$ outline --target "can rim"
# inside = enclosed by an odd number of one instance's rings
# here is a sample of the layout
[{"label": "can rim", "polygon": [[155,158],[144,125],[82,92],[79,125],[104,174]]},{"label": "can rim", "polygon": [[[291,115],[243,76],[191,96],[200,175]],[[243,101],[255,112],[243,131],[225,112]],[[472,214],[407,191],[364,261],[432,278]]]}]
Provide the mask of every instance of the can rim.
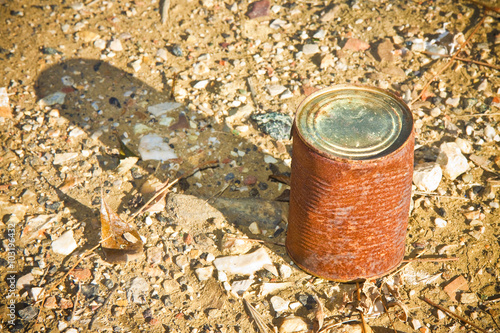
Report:
[{"label": "can rim", "polygon": [[[401,98],[390,92],[380,88],[365,85],[349,84],[340,84],[318,90],[305,98],[300,104],[295,115],[294,123],[295,133],[308,148],[322,156],[332,160],[354,163],[362,163],[366,161],[371,161],[375,159],[380,159],[392,155],[401,149],[413,132],[414,128],[413,119],[413,115],[406,103]],[[299,124],[298,120],[304,110],[316,99],[329,93],[341,92],[343,91],[358,91],[368,93],[372,93],[374,97],[385,97],[395,104],[402,118],[400,130],[387,147],[368,156],[351,156],[333,151],[329,151],[323,147],[317,145],[312,138],[308,138]]]}]

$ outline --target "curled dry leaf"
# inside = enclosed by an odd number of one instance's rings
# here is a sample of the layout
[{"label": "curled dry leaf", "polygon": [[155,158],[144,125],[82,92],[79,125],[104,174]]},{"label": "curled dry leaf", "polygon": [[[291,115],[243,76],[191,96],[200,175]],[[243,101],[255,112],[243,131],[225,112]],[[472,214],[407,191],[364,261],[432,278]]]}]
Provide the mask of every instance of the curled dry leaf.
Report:
[{"label": "curled dry leaf", "polygon": [[136,230],[122,220],[109,206],[105,201],[102,192],[101,195],[101,207],[100,211],[101,223],[101,244],[107,261],[114,263],[124,263],[139,258],[143,252],[143,243],[140,236]]},{"label": "curled dry leaf", "polygon": [[249,312],[256,324],[260,333],[268,333],[272,332],[262,316],[244,297],[243,301]]},{"label": "curled dry leaf", "polygon": [[405,304],[404,304],[400,301],[393,301],[386,304],[387,309],[398,306],[403,310],[403,313],[398,313],[397,316],[401,321],[405,322],[408,320],[409,316],[409,311]]},{"label": "curled dry leaf", "polygon": [[313,296],[317,304],[315,312],[315,320],[313,324],[313,332],[317,333],[322,329],[324,322],[325,315],[323,306],[319,298],[315,295]]}]

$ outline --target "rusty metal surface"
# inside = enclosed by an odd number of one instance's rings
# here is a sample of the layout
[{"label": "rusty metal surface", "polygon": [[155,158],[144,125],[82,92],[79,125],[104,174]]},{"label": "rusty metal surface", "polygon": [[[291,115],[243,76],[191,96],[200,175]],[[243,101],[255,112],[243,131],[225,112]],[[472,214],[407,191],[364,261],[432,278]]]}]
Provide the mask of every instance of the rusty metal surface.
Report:
[{"label": "rusty metal surface", "polygon": [[312,147],[305,144],[295,123],[293,129],[293,149],[289,219],[286,246],[289,255],[297,265],[309,273],[330,280],[347,281],[384,276],[400,264],[404,256],[406,232],[411,196],[411,186],[413,170],[414,135],[412,129],[405,137],[399,148],[384,156],[367,160],[351,160],[343,158],[329,158],[322,156]]}]

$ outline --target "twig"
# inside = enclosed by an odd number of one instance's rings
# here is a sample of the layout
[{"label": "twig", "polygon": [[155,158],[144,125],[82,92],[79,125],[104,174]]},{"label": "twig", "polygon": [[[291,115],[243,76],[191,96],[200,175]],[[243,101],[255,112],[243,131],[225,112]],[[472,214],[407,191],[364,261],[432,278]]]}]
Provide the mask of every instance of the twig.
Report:
[{"label": "twig", "polygon": [[462,115],[457,115],[453,117],[460,118],[479,117],[486,116],[500,116],[500,113],[489,113],[491,114],[485,113],[480,113],[476,114],[472,114]]},{"label": "twig", "polygon": [[450,316],[455,318],[471,326],[477,330],[481,332],[482,332],[486,333],[487,331],[470,322],[470,321],[460,316],[454,312],[433,302],[427,298],[422,296],[422,300],[444,312]]},{"label": "twig", "polygon": [[419,100],[427,90],[427,89],[434,80],[449,67],[450,67],[453,62],[458,56],[459,54],[469,42],[473,36],[486,19],[485,15],[475,27],[471,34],[469,36],[466,41],[464,41],[450,59],[450,61],[437,72],[424,86],[422,90],[415,100],[410,103],[410,106],[415,101]]},{"label": "twig", "polygon": [[[482,66],[489,67],[495,69],[500,70],[500,66],[491,64],[485,62],[477,61],[472,59],[459,57],[456,57],[455,60],[472,63]],[[423,51],[418,52],[420,53],[432,56],[436,56],[444,58],[450,58],[453,56],[452,55],[436,53],[435,52]]]},{"label": "twig", "polygon": [[354,320],[349,320],[338,323],[333,324],[329,324],[323,327],[318,333],[320,333],[328,330],[335,327],[350,323],[354,322],[358,322],[358,320],[356,320],[352,319]]},{"label": "twig", "polygon": [[395,327],[394,322],[391,317],[387,307],[386,306],[386,300],[384,295],[383,297],[385,298],[382,300],[382,304],[387,315],[389,319],[391,325],[394,331],[394,333],[397,333],[397,331]]},{"label": "twig", "polygon": [[269,241],[265,240],[253,239],[241,237],[235,237],[228,235],[228,239],[229,238],[237,240],[241,240],[254,242],[261,243],[266,243],[275,245],[280,246],[286,246],[284,243],[274,242]]},{"label": "twig", "polygon": [[403,263],[420,262],[434,262],[453,261],[457,261],[460,259],[457,257],[451,257],[449,258],[416,258],[406,259],[402,261]]},{"label": "twig", "polygon": [[487,10],[493,11],[499,13],[500,13],[500,7],[491,7],[482,3],[478,1],[472,0],[467,0],[470,2],[474,3],[483,7]]},{"label": "twig", "polygon": [[100,312],[107,304],[109,301],[111,297],[118,287],[118,285],[119,287],[118,282],[110,291],[108,295],[100,307],[96,309],[96,310],[89,324],[89,330],[92,330],[92,327]]},{"label": "twig", "polygon": [[78,290],[76,294],[75,300],[73,306],[72,314],[71,317],[70,322],[73,322],[75,317],[76,310],[79,298],[79,295],[81,291],[81,281],[78,281]]},{"label": "twig", "polygon": [[[359,312],[360,314],[362,330],[362,333],[367,333],[365,328],[366,324],[363,312],[360,310]],[[361,300],[360,295],[360,289],[359,282],[356,282],[357,292],[357,296],[358,304]]]},{"label": "twig", "polygon": [[256,94],[256,93],[251,82],[251,78],[249,77],[247,77],[247,83],[250,90],[251,97],[254,104],[257,108],[259,108],[259,104],[257,103]]},{"label": "twig", "polygon": [[454,196],[441,195],[437,194],[428,192],[418,191],[414,191],[413,194],[427,196],[431,196],[435,197],[452,199],[463,200],[468,200],[470,199],[462,197]]},{"label": "twig", "polygon": [[160,8],[161,24],[165,24],[168,17],[169,16],[170,0],[160,0]]},{"label": "twig", "polygon": [[175,103],[175,87],[177,80],[178,73],[177,72],[175,73],[174,74],[171,90],[171,98]]},{"label": "twig", "polygon": [[262,316],[250,303],[250,302],[243,298],[244,303],[248,309],[251,316],[256,324],[260,333],[267,333],[271,332],[269,327]]}]

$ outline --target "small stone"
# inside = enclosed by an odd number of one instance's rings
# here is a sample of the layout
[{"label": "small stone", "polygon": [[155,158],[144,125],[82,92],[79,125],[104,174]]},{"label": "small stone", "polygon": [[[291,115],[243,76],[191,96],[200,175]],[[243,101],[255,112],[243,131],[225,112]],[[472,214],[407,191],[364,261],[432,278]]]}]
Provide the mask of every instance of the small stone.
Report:
[{"label": "small stone", "polygon": [[90,269],[84,268],[75,268],[70,274],[71,277],[79,281],[84,281],[89,280],[92,276]]},{"label": "small stone", "polygon": [[[81,128],[77,127],[70,131],[68,134],[69,137],[76,138],[85,134],[85,130],[84,132]],[[79,155],[76,152],[77,156]],[[75,154],[74,152],[73,154]]]},{"label": "small stone", "polygon": [[469,290],[469,287],[466,279],[461,275],[460,275],[445,286],[443,290],[447,293],[450,298],[455,301],[456,300],[457,291],[462,290]]},{"label": "small stone", "polygon": [[343,47],[344,50],[358,51],[362,51],[366,50],[371,47],[370,46],[369,44],[365,42],[355,38],[349,38]]},{"label": "small stone", "polygon": [[145,279],[141,277],[136,277],[131,280],[130,281],[128,289],[126,293],[128,301],[137,304],[146,304],[149,290],[149,285]]},{"label": "small stone", "polygon": [[279,329],[279,333],[283,333],[304,332],[309,331],[309,326],[307,322],[302,318],[300,317],[291,316],[283,319],[282,323],[280,325]]},{"label": "small stone", "polygon": [[437,315],[438,320],[442,320],[446,318],[446,314],[442,311],[438,309],[436,312],[436,317]]},{"label": "small stone", "polygon": [[114,283],[113,280],[109,279],[105,279],[103,282],[103,284],[106,288],[111,289],[114,287]]},{"label": "small stone", "polygon": [[148,106],[147,111],[151,113],[156,117],[177,109],[183,105],[181,103],[173,102],[165,102],[159,104]]},{"label": "small stone", "polygon": [[477,90],[478,91],[485,91],[487,88],[488,84],[488,80],[487,79],[483,79],[485,80],[482,80],[480,84],[478,85]]},{"label": "small stone", "polygon": [[382,61],[389,62],[393,62],[394,60],[394,55],[393,50],[394,52],[394,46],[390,40],[391,39],[385,39],[384,42],[380,43],[377,47],[377,54],[381,62]]},{"label": "small stone", "polygon": [[270,164],[274,164],[278,162],[278,160],[273,157],[269,155],[265,155],[264,158],[264,162]]},{"label": "small stone", "polygon": [[292,98],[294,96],[292,92],[288,89],[287,89],[280,95],[280,99],[282,100]]},{"label": "small stone", "polygon": [[133,61],[128,64],[134,71],[134,72],[138,72],[141,69],[142,59],[138,59],[134,61]]},{"label": "small stone", "polygon": [[54,296],[50,296],[48,297],[47,297],[44,304],[44,308],[49,309],[56,309],[58,307],[56,297]]},{"label": "small stone", "polygon": [[263,283],[260,288],[259,296],[266,296],[266,295],[274,293],[276,291],[291,287],[294,284],[290,282],[282,282],[280,283]]},{"label": "small stone", "polygon": [[58,104],[63,105],[65,100],[66,94],[62,92],[56,92],[54,93],[49,95],[41,99],[39,102],[42,106],[52,106]]},{"label": "small stone", "polygon": [[70,299],[62,298],[59,301],[59,306],[62,310],[69,309],[73,308],[73,303]]},{"label": "small stone", "polygon": [[196,82],[193,86],[194,89],[199,89],[197,90],[204,89],[205,89],[208,84],[211,81],[209,80],[204,80]]},{"label": "small stone", "polygon": [[259,248],[259,249],[249,254],[237,256],[233,256],[221,257],[214,260],[214,265],[218,270],[233,274],[250,275],[263,268],[267,264],[273,264],[269,256],[264,248]]},{"label": "small stone", "polygon": [[275,313],[275,316],[279,316],[282,313],[288,310],[290,302],[285,300],[282,298],[278,296],[274,296],[270,298],[271,305]]},{"label": "small stone", "polygon": [[249,227],[250,232],[255,235],[259,234],[263,233],[262,232],[257,222],[254,222],[250,224]]},{"label": "small stone", "polygon": [[319,52],[319,46],[316,44],[305,44],[302,49],[303,54],[308,55],[315,54]]},{"label": "small stone", "polygon": [[324,39],[326,35],[326,31],[322,29],[318,30],[313,36],[313,38],[322,40],[323,39]]},{"label": "small stone", "polygon": [[88,299],[93,299],[97,297],[99,292],[99,285],[93,284],[86,284],[81,286],[81,293]]},{"label": "small stone", "polygon": [[248,279],[244,280],[234,281],[231,285],[231,292],[236,295],[241,297],[250,287],[254,282],[254,280],[252,279]]},{"label": "small stone", "polygon": [[34,277],[32,273],[28,273],[18,278],[16,282],[16,288],[19,289],[27,288],[31,287],[31,281],[35,280],[34,279]]},{"label": "small stone", "polygon": [[123,47],[121,41],[117,39],[113,39],[109,44],[109,49],[112,51],[116,52],[123,51]]},{"label": "small stone", "polygon": [[271,85],[267,87],[268,91],[271,96],[276,96],[282,93],[287,89],[285,86],[281,85]]},{"label": "small stone", "polygon": [[54,155],[54,159],[53,164],[56,165],[60,165],[72,160],[78,157],[79,154],[76,152],[72,152],[74,153],[59,153]]},{"label": "small stone", "polygon": [[155,265],[161,263],[163,255],[163,252],[161,248],[159,247],[154,246],[147,249],[147,257],[148,263]]},{"label": "small stone", "polygon": [[33,306],[28,306],[24,308],[19,310],[18,313],[19,317],[24,320],[29,321],[35,319],[38,314],[39,311],[38,308],[37,308]]},{"label": "small stone", "polygon": [[179,255],[175,257],[175,263],[183,272],[185,268],[189,266],[189,261],[187,257],[188,256],[183,255]]},{"label": "small stone", "polygon": [[256,184],[258,179],[257,178],[256,176],[251,175],[246,177],[245,177],[243,181],[244,185],[251,186]]},{"label": "small stone", "polygon": [[329,53],[323,56],[320,63],[320,69],[322,69],[324,70],[328,68],[334,67],[335,63],[335,59],[333,55]]},{"label": "small stone", "polygon": [[461,138],[457,138],[455,141],[455,142],[458,146],[462,152],[462,153],[466,154],[470,154],[474,151],[472,143],[467,140]]},{"label": "small stone", "polygon": [[413,182],[417,187],[421,191],[429,192],[433,191],[437,189],[441,181],[442,177],[442,168],[436,163],[430,163],[425,163],[419,164],[414,167]]},{"label": "small stone", "polygon": [[474,293],[461,293],[460,296],[460,302],[464,304],[469,304],[478,302],[478,298],[476,294]]},{"label": "small stone", "polygon": [[167,56],[167,52],[166,50],[162,48],[163,49],[158,49],[156,55],[157,58],[159,58],[164,61],[167,61],[168,57]]},{"label": "small stone", "polygon": [[181,45],[176,44],[174,45],[173,45],[172,49],[172,53],[176,56],[178,57],[182,57],[183,56],[183,52],[181,47],[179,46]]},{"label": "small stone", "polygon": [[106,48],[106,41],[102,39],[99,38],[95,40],[93,46],[94,44],[94,47],[98,49],[103,50]]},{"label": "small stone", "polygon": [[254,19],[259,17],[268,16],[269,14],[270,1],[268,0],[260,0],[262,1],[257,1],[250,4],[248,12],[246,14],[250,19]]},{"label": "small stone", "polygon": [[283,264],[279,266],[279,272],[282,279],[286,279],[290,277],[292,274],[292,269],[290,266]]},{"label": "small stone", "polygon": [[445,104],[448,105],[452,106],[453,107],[458,107],[458,106],[460,102],[460,97],[456,97],[452,98],[451,97],[447,99],[446,98]]},{"label": "small stone", "polygon": [[85,43],[89,43],[93,42],[99,38],[100,36],[96,33],[95,32],[86,30],[87,31],[82,31],[78,32],[78,36],[81,40],[81,41]]},{"label": "small stone", "polygon": [[53,251],[56,253],[63,255],[68,255],[74,251],[78,246],[73,236],[73,230],[69,230],[69,231],[64,232],[59,238],[54,241],[53,241],[51,246]]},{"label": "small stone", "polygon": [[447,226],[447,221],[443,220],[445,219],[440,218],[436,218],[435,221],[436,227],[441,228],[443,228]]},{"label": "small stone", "polygon": [[462,153],[458,145],[454,142],[442,143],[440,147],[440,152],[437,158],[436,162],[442,166],[443,170],[443,174],[447,177],[452,180],[456,179],[457,177],[467,171],[469,168],[468,162],[466,158]]},{"label": "small stone", "polygon": [[143,160],[157,160],[166,161],[172,159],[176,159],[177,156],[172,148],[164,141],[163,137],[156,134],[149,134],[142,137],[139,144],[138,150]]},{"label": "small stone", "polygon": [[195,273],[199,281],[205,281],[212,277],[213,271],[213,266],[206,266],[208,267],[204,267],[195,269]]},{"label": "small stone", "polygon": [[412,326],[414,330],[418,330],[422,326],[419,320],[417,319],[412,319],[411,322],[411,326]]},{"label": "small stone", "polygon": [[270,112],[272,113],[260,114],[252,115],[251,117],[257,124],[259,129],[263,132],[269,135],[273,138],[277,140],[286,140],[290,138],[290,134],[293,121],[291,117],[288,115],[277,112]]},{"label": "small stone", "polygon": [[44,291],[44,288],[38,287],[33,287],[32,289],[31,287],[30,294],[31,296],[35,302],[39,300],[43,295]]}]

